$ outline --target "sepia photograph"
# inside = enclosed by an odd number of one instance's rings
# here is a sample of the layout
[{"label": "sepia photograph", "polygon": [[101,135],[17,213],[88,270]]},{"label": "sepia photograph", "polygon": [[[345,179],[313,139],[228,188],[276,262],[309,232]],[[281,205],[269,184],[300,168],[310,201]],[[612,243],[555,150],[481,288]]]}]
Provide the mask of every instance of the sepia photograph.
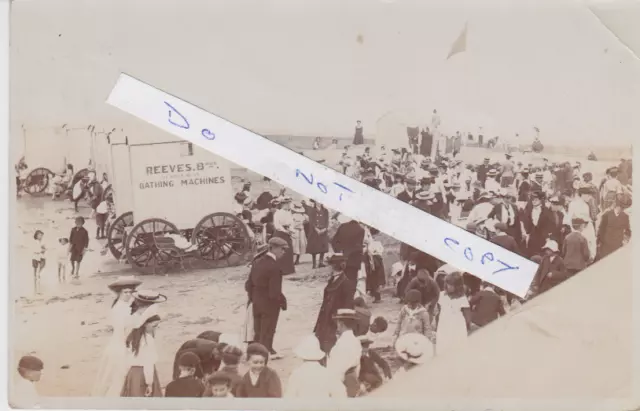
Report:
[{"label": "sepia photograph", "polygon": [[[463,373],[493,379],[491,370],[470,361],[455,374],[443,374],[469,347],[491,340],[496,349],[488,353],[497,369],[506,369],[510,326],[524,342],[547,332],[539,320],[524,332],[516,323],[555,297],[567,304],[585,302],[573,285],[587,281],[606,297],[620,275],[631,275],[630,247],[632,235],[632,139],[640,134],[640,64],[627,45],[606,28],[615,10],[595,11],[569,2],[523,6],[493,3],[341,2],[146,0],[16,0],[11,3],[10,90],[10,161],[15,175],[10,190],[9,404],[16,408],[47,407],[47,398],[90,398],[108,408],[116,398],[200,398],[204,407],[216,409],[219,399],[276,398],[307,401],[367,398],[421,398],[420,381],[454,385]],[[537,270],[526,295],[515,294],[386,233],[114,107],[106,102],[121,73],[131,75],[370,187],[537,264]],[[548,397],[609,396],[609,386],[587,393],[585,379]],[[625,339],[610,367],[630,367],[632,323],[628,319]],[[604,299],[587,309],[607,311]],[[561,364],[560,351],[545,360]],[[248,146],[246,152],[277,160]],[[501,375],[526,384],[526,376]],[[592,318],[593,329],[609,319]],[[412,230],[408,218],[398,230]],[[486,395],[509,398],[510,391]]]}]

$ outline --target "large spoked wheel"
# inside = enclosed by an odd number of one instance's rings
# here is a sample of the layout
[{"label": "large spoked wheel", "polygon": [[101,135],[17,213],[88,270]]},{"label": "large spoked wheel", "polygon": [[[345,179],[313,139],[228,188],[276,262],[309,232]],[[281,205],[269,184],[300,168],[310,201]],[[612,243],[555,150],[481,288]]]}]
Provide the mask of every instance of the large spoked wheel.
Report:
[{"label": "large spoked wheel", "polygon": [[35,195],[40,194],[45,191],[49,184],[51,178],[53,174],[49,169],[40,167],[33,170],[29,173],[25,180],[24,185],[24,191],[31,195]]},{"label": "large spoked wheel", "polygon": [[116,218],[116,219],[110,226],[107,235],[108,247],[112,255],[118,260],[120,260],[126,251],[125,248],[126,244],[127,230],[134,225],[133,222],[133,212],[127,212]]},{"label": "large spoked wheel", "polygon": [[143,221],[135,225],[125,240],[125,249],[128,261],[135,270],[143,274],[147,274],[156,273],[159,268],[170,263],[172,259],[170,255],[159,250],[155,242],[154,236],[160,236],[171,233],[178,234],[179,231],[175,225],[165,220],[157,218],[152,218]]},{"label": "large spoked wheel", "polygon": [[241,264],[251,257],[252,251],[252,242],[247,225],[240,218],[228,213],[220,212],[205,216],[197,225],[194,229],[191,239],[192,243],[197,245],[201,258],[208,263],[209,266],[219,267],[226,266],[235,266]]},{"label": "large spoked wheel", "polygon": [[88,178],[89,170],[85,168],[78,171],[73,177],[71,187],[74,187],[79,180],[86,179]]},{"label": "large spoked wheel", "polygon": [[102,195],[102,199],[103,201],[107,201],[113,203],[114,201],[114,195],[113,188],[111,184],[109,184],[104,190]]}]

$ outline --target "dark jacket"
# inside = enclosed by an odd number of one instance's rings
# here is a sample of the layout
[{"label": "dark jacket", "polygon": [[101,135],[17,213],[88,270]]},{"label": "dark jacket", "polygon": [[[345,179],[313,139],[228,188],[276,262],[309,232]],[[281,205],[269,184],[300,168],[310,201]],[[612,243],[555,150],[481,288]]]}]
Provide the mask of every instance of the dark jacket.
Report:
[{"label": "dark jacket", "polygon": [[264,255],[253,263],[248,279],[245,284],[245,289],[248,295],[249,301],[253,303],[253,307],[254,311],[263,312],[268,312],[281,309],[286,307],[286,299],[282,292],[282,272],[275,259],[268,255]]},{"label": "dark jacket", "polygon": [[499,295],[492,291],[484,289],[472,296],[469,301],[471,309],[471,321],[476,325],[481,327],[486,325],[501,316],[505,315],[503,303]]},{"label": "dark jacket", "polygon": [[333,317],[337,312],[338,309],[347,308],[353,309],[354,305],[353,301],[354,295],[354,285],[344,273],[338,276],[330,278],[328,283],[323,292],[323,299],[314,329],[314,332],[320,342],[322,350],[328,353],[335,343],[337,339],[336,333],[337,329],[337,325]]},{"label": "dark jacket", "polygon": [[614,210],[610,209],[603,214],[597,234],[597,240],[600,245],[599,255],[598,258],[608,255],[622,246],[625,235],[630,236],[631,233],[629,216],[622,210],[618,216],[616,216]]},{"label": "dark jacket", "polygon": [[[538,295],[549,290],[567,279],[567,273],[564,261],[560,256],[553,256],[553,261],[551,261],[551,256],[544,256],[540,264],[532,282],[531,289],[534,295]],[[549,273],[553,273],[551,277],[549,277]]]},{"label": "dark jacket", "polygon": [[165,397],[202,397],[205,390],[204,384],[194,376],[189,376],[176,379],[172,381],[166,386],[165,393]]},{"label": "dark jacket", "polygon": [[416,199],[415,198],[416,191],[415,190],[413,194],[410,194],[406,191],[402,191],[402,192],[398,194],[396,198],[401,201],[408,203],[409,203]]},{"label": "dark jacket", "polygon": [[89,242],[89,238],[87,230],[83,227],[72,227],[69,237],[69,243],[71,247],[72,252],[79,252],[83,250],[88,247]]},{"label": "dark jacket", "polygon": [[504,248],[517,254],[520,254],[520,249],[515,239],[511,236],[507,234],[501,234],[492,237],[490,241]]},{"label": "dark jacket", "polygon": [[503,216],[507,220],[509,220],[502,214],[507,212],[506,207],[510,208],[513,214],[513,221],[510,225],[507,221],[507,232],[514,240],[519,241],[522,237],[520,216],[520,212],[515,205],[510,203],[506,204],[500,204],[496,204],[491,212],[489,213],[488,218],[494,218],[499,221],[503,221]]},{"label": "dark jacket", "polygon": [[551,237],[556,230],[556,222],[553,213],[550,209],[543,205],[537,225],[533,225],[532,214],[533,207],[530,201],[525,208],[523,215],[523,224],[526,231],[529,236],[529,240],[527,246],[527,252],[528,256],[536,255],[541,253],[541,250],[548,238]]},{"label": "dark jacket", "polygon": [[421,294],[421,302],[425,307],[431,314],[433,308],[437,303],[439,299],[441,289],[438,286],[438,285],[434,279],[430,277],[424,282],[416,276],[415,278],[411,279],[406,288],[404,294],[406,294],[410,290],[414,289],[418,290]]},{"label": "dark jacket", "polygon": [[339,226],[331,242],[332,247],[334,251],[343,253],[347,258],[347,267],[360,268],[363,256],[363,244],[365,233],[364,229],[359,222],[353,220]]},{"label": "dark jacket", "polygon": [[241,398],[278,398],[282,397],[282,387],[280,379],[276,372],[269,367],[265,366],[261,372],[255,386],[252,383],[248,372],[244,375],[236,387],[236,397]]},{"label": "dark jacket", "polygon": [[579,232],[572,232],[565,237],[563,245],[562,256],[567,270],[581,270],[587,267],[590,257],[590,252],[588,242],[584,236],[584,235]]}]

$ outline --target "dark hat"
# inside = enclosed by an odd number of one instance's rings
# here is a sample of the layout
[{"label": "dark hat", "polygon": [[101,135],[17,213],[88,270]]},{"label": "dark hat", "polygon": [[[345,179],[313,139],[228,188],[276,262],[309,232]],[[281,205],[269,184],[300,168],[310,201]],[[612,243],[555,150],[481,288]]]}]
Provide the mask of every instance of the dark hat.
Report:
[{"label": "dark hat", "polygon": [[335,253],[328,255],[326,258],[326,262],[329,264],[339,264],[347,261],[347,257],[344,254],[340,253]]},{"label": "dark hat", "polygon": [[356,320],[357,318],[357,314],[355,310],[346,308],[340,308],[342,309],[338,309],[336,313],[332,318],[336,320],[341,319],[345,319]]},{"label": "dark hat", "polygon": [[432,184],[432,178],[428,177],[423,177],[420,179],[420,183],[421,185]]},{"label": "dark hat", "polygon": [[[223,358],[226,357],[233,357],[239,359],[241,358],[243,354],[242,350],[238,347],[232,345],[228,345],[223,348],[222,353]],[[228,363],[227,361],[224,362]]]},{"label": "dark hat", "polygon": [[372,344],[374,342],[370,338],[365,335],[362,335],[357,337],[361,344],[361,346],[367,347],[368,346]]},{"label": "dark hat", "polygon": [[489,162],[490,160],[490,158],[486,157],[484,158],[484,162]]},{"label": "dark hat", "polygon": [[199,356],[192,352],[186,352],[179,356],[179,366],[185,367],[196,368],[200,363],[201,362]]},{"label": "dark hat", "polygon": [[40,371],[44,368],[43,363],[38,357],[28,355],[22,357],[19,361],[18,367],[27,370],[36,371]]},{"label": "dark hat", "polygon": [[508,159],[509,158],[513,157],[512,154],[508,153],[505,153],[505,155]]},{"label": "dark hat", "polygon": [[287,241],[281,238],[277,237],[273,237],[269,239],[268,243],[269,247],[274,247],[289,248]]}]

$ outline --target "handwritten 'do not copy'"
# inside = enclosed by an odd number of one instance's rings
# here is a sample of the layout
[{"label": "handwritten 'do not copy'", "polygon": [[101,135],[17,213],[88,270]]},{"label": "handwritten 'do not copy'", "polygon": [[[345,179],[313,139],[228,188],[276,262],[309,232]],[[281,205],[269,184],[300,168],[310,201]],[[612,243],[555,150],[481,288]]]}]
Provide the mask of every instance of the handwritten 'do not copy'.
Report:
[{"label": "handwritten 'do not copy'", "polygon": [[392,236],[449,264],[521,297],[525,296],[537,269],[537,264],[451,224],[381,192],[254,133],[122,73],[108,99],[107,103],[228,160],[269,178],[303,195]]}]

